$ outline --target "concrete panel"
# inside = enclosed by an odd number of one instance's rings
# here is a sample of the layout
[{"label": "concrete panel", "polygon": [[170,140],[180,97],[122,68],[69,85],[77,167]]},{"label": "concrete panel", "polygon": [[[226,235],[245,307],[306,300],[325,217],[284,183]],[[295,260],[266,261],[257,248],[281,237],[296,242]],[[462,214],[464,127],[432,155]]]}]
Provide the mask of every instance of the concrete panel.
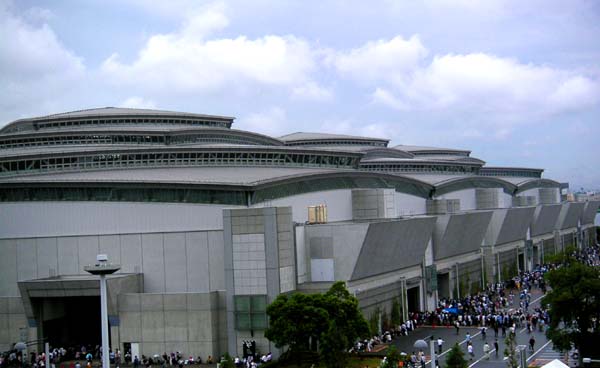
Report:
[{"label": "concrete panel", "polygon": [[8,320],[9,338],[11,342],[20,341],[20,330],[28,328],[27,320],[24,314],[20,313],[21,314],[11,314]]},{"label": "concrete panel", "polygon": [[396,215],[397,216],[425,214],[426,212],[426,199],[420,197],[398,192],[394,192],[394,199]]},{"label": "concrete panel", "polygon": [[533,220],[533,216],[535,211],[535,207],[524,207],[522,208],[514,208],[508,209],[504,221],[497,237],[496,244],[503,244],[519,240],[524,240],[526,237],[527,231]]},{"label": "concrete panel", "polygon": [[327,205],[327,211],[328,221],[343,221],[352,219],[352,209],[351,190],[345,189],[341,190],[335,190],[319,192],[307,193],[269,201],[261,204],[255,205],[255,207],[279,207],[292,206],[293,222],[304,223],[308,220],[308,207],[321,204]]},{"label": "concrete panel", "polygon": [[210,291],[225,290],[224,260],[224,246],[223,231],[210,231],[208,234],[209,258]]},{"label": "concrete panel", "polygon": [[17,272],[19,281],[35,279],[37,278],[37,248],[35,239],[16,239],[17,255]]},{"label": "concrete panel", "polygon": [[586,204],[581,216],[581,224],[594,224],[594,221],[596,217],[598,209],[600,206],[600,201],[588,201],[590,202],[586,202]]},{"label": "concrete panel", "polygon": [[208,341],[213,339],[213,333],[211,319],[212,315],[212,311],[203,311],[191,310],[187,312],[187,324],[188,330],[187,332],[189,341]]},{"label": "concrete panel", "polygon": [[187,310],[187,293],[178,293],[174,294],[163,294],[164,309],[166,312],[171,311],[183,311]]},{"label": "concrete panel", "polygon": [[585,203],[581,202],[570,202],[564,204],[558,219],[557,228],[561,230],[570,228],[577,227],[579,219],[583,211]]},{"label": "concrete panel", "polygon": [[3,346],[3,351],[8,351],[8,350],[13,347],[11,345],[10,347],[11,341],[9,337],[9,315],[4,313],[0,313],[0,346]]},{"label": "concrete panel", "polygon": [[144,291],[150,293],[165,292],[165,272],[164,259],[163,236],[162,234],[142,234],[142,252],[144,279]]},{"label": "concrete panel", "polygon": [[165,341],[188,341],[188,325],[187,327],[188,320],[187,311],[170,311],[165,313]]},{"label": "concrete panel", "polygon": [[126,273],[137,273],[142,272],[142,259],[141,234],[129,234],[120,236],[121,260],[121,272]]},{"label": "concrete panel", "polygon": [[149,311],[141,313],[142,329],[142,342],[164,342],[165,334],[165,330],[164,311]]},{"label": "concrete panel", "polygon": [[210,294],[206,293],[201,294],[197,293],[187,293],[187,309],[190,310],[203,311],[210,310],[212,305]]},{"label": "concrete panel", "polygon": [[164,254],[165,278],[166,292],[186,292],[188,289],[187,270],[186,243],[186,235],[183,233],[168,233],[164,235]]},{"label": "concrete panel", "polygon": [[[226,206],[220,205],[211,205],[176,203],[95,202],[80,202],[62,201],[60,202],[34,202],[4,203],[0,204],[0,233],[6,238],[14,238],[83,235],[103,235],[133,233],[143,233],[165,231],[192,231],[222,229],[222,209]],[[227,204],[228,208],[234,207]]]},{"label": "concrete panel", "polygon": [[19,296],[19,291],[17,285],[17,244],[15,240],[5,239],[0,239],[0,269],[2,273],[2,277],[0,277],[0,297],[7,296]]},{"label": "concrete panel", "polygon": [[315,282],[334,281],[334,259],[311,259],[311,281]]},{"label": "concrete panel", "polygon": [[551,233],[555,230],[555,226],[562,207],[559,203],[555,205],[542,205],[537,207],[534,215],[534,219],[531,226],[531,236],[533,237],[545,234]]},{"label": "concrete panel", "polygon": [[426,247],[432,235],[435,217],[425,217],[405,220],[377,223],[371,223],[364,242],[352,276],[353,280],[364,278],[420,264],[423,260]]},{"label": "concrete panel", "polygon": [[121,256],[120,235],[107,235],[105,236],[99,236],[99,250],[101,254],[105,254],[108,256],[109,262],[117,264],[121,264]]},{"label": "concrete panel", "polygon": [[141,294],[118,294],[118,307],[119,311],[128,312],[141,312]]},{"label": "concrete panel", "polygon": [[434,234],[434,244],[433,253],[435,260],[446,258],[479,250],[481,246],[492,216],[492,211],[479,212],[439,216],[436,222]]},{"label": "concrete panel", "polygon": [[119,325],[120,338],[122,342],[138,342],[142,341],[142,313],[138,311],[138,312],[123,311],[119,313],[120,327]]},{"label": "concrete panel", "polygon": [[57,238],[36,238],[37,252],[37,256],[38,278],[43,278],[52,276],[56,276],[58,270],[57,247]]},{"label": "concrete panel", "polygon": [[208,292],[210,288],[210,284],[209,263],[211,259],[209,254],[208,245],[208,232],[192,232],[186,234],[187,272],[187,292]]},{"label": "concrete panel", "polygon": [[151,311],[163,311],[164,309],[163,298],[163,294],[140,294],[140,303],[142,312]]},{"label": "concrete panel", "polygon": [[83,269],[83,266],[80,267],[79,263],[78,246],[77,237],[59,237],[57,240],[58,266],[58,275],[75,275],[80,273],[80,269]]},{"label": "concrete panel", "polygon": [[98,236],[82,236],[77,238],[79,253],[78,251],[80,269],[78,273],[81,274],[86,274],[83,268],[87,265],[92,265],[96,263],[96,258],[99,253]]}]

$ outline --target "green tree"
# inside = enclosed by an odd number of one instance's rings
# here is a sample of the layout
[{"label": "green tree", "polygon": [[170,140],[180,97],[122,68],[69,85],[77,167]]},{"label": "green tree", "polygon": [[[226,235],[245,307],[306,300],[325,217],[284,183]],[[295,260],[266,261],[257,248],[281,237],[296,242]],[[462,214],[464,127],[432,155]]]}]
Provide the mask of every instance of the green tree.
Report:
[{"label": "green tree", "polygon": [[394,368],[398,367],[398,364],[402,358],[398,350],[395,345],[391,344],[388,348],[386,352],[386,357],[385,362],[386,363],[382,364],[381,368]]},{"label": "green tree", "polygon": [[519,368],[519,358],[518,353],[516,349],[516,344],[515,337],[513,333],[509,333],[505,340],[505,347],[503,355],[507,360],[507,364],[509,368]]},{"label": "green tree", "polygon": [[290,296],[281,295],[267,307],[267,313],[269,317],[269,326],[265,332],[265,336],[279,348],[287,347],[292,355],[308,350],[314,350],[318,345],[321,358],[328,366],[337,368],[344,363],[349,349],[358,338],[367,337],[369,330],[367,323],[358,308],[358,302],[355,297],[348,292],[343,282],[337,282],[324,294],[307,294],[295,293]]},{"label": "green tree", "polygon": [[399,304],[398,298],[394,298],[392,304],[390,315],[391,322],[394,327],[399,326],[401,323],[402,319],[400,307],[400,302]]},{"label": "green tree", "polygon": [[468,368],[468,361],[465,359],[464,354],[457,342],[454,345],[448,353],[446,360],[446,368]]},{"label": "green tree", "polygon": [[220,367],[225,368],[235,368],[235,365],[233,360],[229,353],[225,353],[222,360],[220,362]]},{"label": "green tree", "polygon": [[284,295],[279,295],[267,308],[267,313],[269,317],[269,326],[265,331],[265,335],[270,341],[274,342],[276,347],[281,348],[288,347],[290,351],[295,352],[310,350],[310,343],[315,343],[328,326],[329,314],[325,306],[322,295],[318,294],[310,295],[295,293],[290,296]]},{"label": "green tree", "polygon": [[558,256],[563,259],[563,266],[547,273],[545,278],[552,290],[542,299],[543,305],[550,305],[550,323],[546,334],[552,341],[554,346],[562,351],[569,351],[572,345],[579,349],[580,357],[589,356],[598,356],[596,342],[600,340],[600,332],[598,324],[600,320],[600,269],[579,262],[570,256],[570,252],[567,251]]}]

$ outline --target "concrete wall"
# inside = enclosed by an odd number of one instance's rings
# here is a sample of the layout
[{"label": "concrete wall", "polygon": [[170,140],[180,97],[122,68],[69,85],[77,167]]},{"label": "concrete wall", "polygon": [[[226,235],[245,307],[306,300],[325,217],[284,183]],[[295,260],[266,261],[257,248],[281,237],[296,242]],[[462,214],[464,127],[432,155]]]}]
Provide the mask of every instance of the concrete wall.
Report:
[{"label": "concrete wall", "polygon": [[396,217],[402,216],[413,215],[420,215],[426,213],[426,199],[408,194],[397,192],[394,193],[395,199]]},{"label": "concrete wall", "polygon": [[223,249],[223,231],[199,231],[192,232],[103,235],[10,239],[0,239],[0,264],[2,268],[2,278],[0,278],[0,296],[19,296],[17,281],[28,280],[60,275],[86,274],[82,267],[95,263],[97,254],[106,253],[111,262],[121,264],[120,273],[144,273],[144,291],[152,293],[157,292],[207,292],[217,290],[224,290]]},{"label": "concrete wall", "polygon": [[354,220],[372,219],[391,218],[396,217],[395,200],[394,196],[395,190],[379,188],[380,189],[352,189],[352,211]]},{"label": "concrete wall", "polygon": [[345,189],[341,190],[336,190],[308,193],[268,201],[254,205],[253,208],[275,207],[288,206],[292,207],[293,221],[297,223],[305,223],[308,219],[308,207],[316,205],[323,204],[327,206],[328,221],[344,221],[352,219],[352,198],[350,189]]},{"label": "concrete wall", "polygon": [[29,328],[22,302],[20,297],[0,297],[0,351],[4,352],[12,349],[14,343],[22,340],[21,331],[25,333],[24,337],[29,340]]},{"label": "concrete wall", "polygon": [[[307,279],[311,281],[345,281],[350,279],[367,232],[369,225],[368,223],[338,223],[336,224],[328,224],[304,226],[305,240],[302,246],[306,249],[303,253],[305,257],[303,261],[308,265],[307,273],[308,275]],[[313,277],[312,272],[314,268],[323,267],[327,267],[327,263],[331,264],[333,277],[333,280],[322,280],[317,277]]]},{"label": "concrete wall", "polygon": [[231,208],[235,206],[170,203],[105,202],[36,202],[0,203],[0,238],[20,238],[83,235],[96,235],[159,232],[211,230],[222,229],[222,208]]},{"label": "concrete wall", "polygon": [[476,201],[475,196],[475,189],[464,189],[445,194],[440,196],[436,196],[436,199],[460,199],[460,204],[461,210],[465,210],[464,211],[477,209]]},{"label": "concrete wall", "polygon": [[204,360],[209,355],[216,357],[223,353],[227,342],[219,332],[226,329],[226,322],[224,310],[225,297],[224,292],[212,292],[210,293],[181,293],[119,294],[119,333],[111,342],[113,349],[118,346],[123,351],[123,343],[132,342],[140,344],[140,353],[147,356],[178,351],[184,356],[201,356]]},{"label": "concrete wall", "polygon": [[[224,263],[226,283],[227,349],[232,355],[241,355],[241,341],[249,338],[252,332],[244,330],[238,330],[236,324],[235,297],[253,295],[266,297],[266,304],[270,303],[281,293],[296,290],[294,239],[291,207],[279,207],[277,208],[262,208],[225,210],[223,214],[224,222]],[[263,352],[272,351],[276,358],[279,352],[274,345],[262,336],[263,332],[259,329],[254,329],[254,339],[258,349]]]},{"label": "concrete wall", "polygon": [[558,188],[540,188],[538,189],[539,193],[539,203],[542,204],[552,204],[559,203],[560,201],[560,194]]},{"label": "concrete wall", "polygon": [[475,188],[475,195],[476,209],[490,209],[501,208],[499,199],[500,195],[498,188]]}]

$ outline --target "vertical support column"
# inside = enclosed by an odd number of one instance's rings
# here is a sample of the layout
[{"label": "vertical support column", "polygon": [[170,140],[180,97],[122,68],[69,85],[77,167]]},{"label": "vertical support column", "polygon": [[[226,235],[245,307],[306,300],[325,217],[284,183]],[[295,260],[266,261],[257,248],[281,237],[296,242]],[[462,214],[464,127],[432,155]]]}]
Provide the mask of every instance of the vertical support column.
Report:
[{"label": "vertical support column", "polygon": [[102,336],[102,368],[110,368],[109,363],[109,350],[108,323],[107,298],[106,275],[100,275],[100,288],[101,310]]}]

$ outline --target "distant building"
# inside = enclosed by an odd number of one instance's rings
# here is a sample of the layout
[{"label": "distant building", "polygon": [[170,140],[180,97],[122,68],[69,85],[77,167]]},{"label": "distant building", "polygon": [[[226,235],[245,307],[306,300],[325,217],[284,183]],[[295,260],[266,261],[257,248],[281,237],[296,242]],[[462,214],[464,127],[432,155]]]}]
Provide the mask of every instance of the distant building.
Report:
[{"label": "distant building", "polygon": [[277,138],[231,128],[234,118],[164,111],[115,108],[102,108],[17,120],[0,129],[0,349],[7,350],[18,340],[36,341],[45,336],[53,346],[99,342],[99,282],[82,268],[95,262],[96,254],[106,253],[110,261],[121,264],[121,270],[108,278],[110,346],[149,355],[180,350],[185,356],[218,356],[226,351],[241,355],[243,341],[255,340],[260,352],[278,351],[262,334],[268,323],[264,309],[278,294],[296,291],[314,292],[327,289],[334,281],[345,281],[367,317],[378,309],[389,308],[395,298],[402,300],[403,313],[434,308],[439,297],[463,295],[544,261],[545,257],[571,245],[584,246],[595,241],[593,223],[600,201],[561,202],[560,183],[542,176],[543,169],[487,166],[467,150],[403,145],[390,147],[387,139],[316,133],[295,133]]}]

